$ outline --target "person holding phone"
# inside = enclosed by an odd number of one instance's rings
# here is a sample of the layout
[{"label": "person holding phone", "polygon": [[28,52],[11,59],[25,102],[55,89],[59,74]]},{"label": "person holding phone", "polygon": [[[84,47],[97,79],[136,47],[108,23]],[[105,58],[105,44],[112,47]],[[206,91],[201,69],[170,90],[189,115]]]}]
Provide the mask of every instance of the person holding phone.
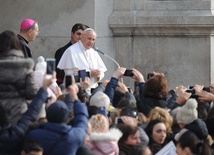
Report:
[{"label": "person holding phone", "polygon": [[[75,73],[76,71],[85,69],[85,70],[90,72],[90,88],[95,88],[99,85],[98,84],[97,82],[101,80],[104,76],[104,72],[108,70],[107,69],[101,58],[97,52],[93,49],[93,47],[96,37],[97,36],[95,31],[91,28],[86,28],[88,29],[85,29],[80,40],[76,43],[68,48],[65,52],[60,60],[58,65],[57,68],[64,70],[66,75],[71,75]],[[88,89],[87,92],[90,93],[90,89]]]},{"label": "person holding phone", "polygon": [[33,99],[27,110],[20,118],[15,124],[11,124],[9,119],[10,114],[8,110],[5,106],[0,105],[0,128],[1,126],[0,135],[0,154],[3,155],[7,155],[6,154],[10,155],[14,154],[20,154],[21,150],[21,145],[24,140],[24,137],[29,129],[30,125],[34,122],[38,120],[38,117],[40,110],[44,104],[47,99],[48,94],[47,89],[55,80],[55,72],[50,79],[44,78],[43,80],[43,84],[41,88],[38,91],[36,95]]},{"label": "person holding phone", "polygon": [[[48,122],[46,123],[39,124],[38,127],[30,131],[26,136],[26,140],[38,141],[42,145],[44,150],[44,154],[57,155],[75,155],[77,150],[84,142],[87,134],[88,124],[88,113],[86,105],[79,100],[77,94],[79,90],[72,77],[72,83],[67,89],[68,94],[65,97],[64,101],[59,100],[49,106],[46,112],[47,112],[46,119],[47,117]],[[67,123],[69,120],[71,110],[75,111],[74,112],[74,125],[68,125]]]},{"label": "person holding phone", "polygon": [[167,80],[163,73],[161,73],[153,72],[154,75],[145,82],[145,80],[143,76],[138,70],[134,69],[133,69],[132,73],[135,75],[131,77],[140,83],[139,84],[139,95],[140,99],[138,105],[138,110],[147,116],[152,109],[157,106],[163,108],[167,108],[167,97],[169,89]]},{"label": "person holding phone", "polygon": [[[136,100],[133,94],[129,92],[128,88],[124,84],[119,82],[119,79],[124,76],[128,76],[131,77],[133,75],[131,70],[128,70],[129,73],[127,73],[127,69],[123,67],[119,67],[114,73],[110,80],[107,84],[105,88],[104,93],[110,98],[111,104],[112,105],[115,107],[117,107],[121,99],[124,98],[128,99],[131,102],[129,103],[136,106]],[[120,96],[117,102],[113,101],[115,100],[114,96],[120,94],[119,96]],[[117,91],[116,87],[118,87],[123,91],[121,92]]]},{"label": "person holding phone", "polygon": [[8,118],[10,123],[16,124],[22,115],[28,108],[27,103],[34,98],[38,90],[38,86],[37,86],[34,78],[33,71],[34,61],[30,58],[25,58],[23,52],[19,43],[19,39],[15,33],[11,31],[5,31],[0,34],[0,76],[1,74],[0,83],[0,104],[4,107],[11,112]]}]

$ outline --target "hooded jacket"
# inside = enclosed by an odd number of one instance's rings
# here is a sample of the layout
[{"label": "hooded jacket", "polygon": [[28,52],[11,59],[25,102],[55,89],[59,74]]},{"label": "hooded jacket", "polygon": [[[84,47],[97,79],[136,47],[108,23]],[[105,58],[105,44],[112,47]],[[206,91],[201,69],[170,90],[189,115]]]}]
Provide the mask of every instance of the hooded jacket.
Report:
[{"label": "hooded jacket", "polygon": [[32,100],[37,92],[38,91],[38,87],[35,82],[34,80],[33,71],[32,69],[34,65],[34,61],[30,58],[27,59],[23,58],[23,54],[22,51],[15,50],[11,50],[0,56],[0,104],[4,106],[6,110],[10,110],[10,115],[9,117],[10,123],[15,124],[17,123],[21,116],[27,109],[27,100]]},{"label": "hooded jacket", "polygon": [[110,132],[105,133],[101,133],[93,132],[91,135],[90,139],[92,139],[85,145],[96,155],[117,155],[119,154],[119,150],[118,145],[117,143],[120,138],[122,135],[121,131],[119,129],[113,128],[108,131]]},{"label": "hooded jacket", "polygon": [[[56,118],[56,122],[54,122],[54,119],[50,113],[55,111],[52,109],[47,113],[47,117],[51,117],[51,122],[41,124],[35,129],[29,132],[26,137],[27,140],[35,140],[41,143],[43,147],[44,151],[43,155],[75,155],[77,150],[84,142],[87,133],[88,125],[88,114],[86,106],[78,100],[77,100],[73,103],[72,103],[70,99],[67,99],[69,95],[67,95],[65,100],[65,104],[66,102],[69,108],[69,104],[73,104],[73,108],[75,113],[74,122],[73,126],[65,124],[65,122],[59,123],[59,119]],[[62,108],[65,109],[64,104],[61,108],[59,102],[58,104],[58,108],[56,117],[61,115],[65,115],[63,110],[62,109],[61,114],[59,109]],[[66,117],[62,116],[61,117],[60,119],[64,121]],[[55,104],[54,102],[49,108]]]},{"label": "hooded jacket", "polygon": [[203,120],[198,118],[199,119],[197,119],[191,123],[187,125],[185,125],[185,129],[187,129],[195,133],[200,140],[206,140],[208,135],[208,130],[206,125],[204,121]]}]

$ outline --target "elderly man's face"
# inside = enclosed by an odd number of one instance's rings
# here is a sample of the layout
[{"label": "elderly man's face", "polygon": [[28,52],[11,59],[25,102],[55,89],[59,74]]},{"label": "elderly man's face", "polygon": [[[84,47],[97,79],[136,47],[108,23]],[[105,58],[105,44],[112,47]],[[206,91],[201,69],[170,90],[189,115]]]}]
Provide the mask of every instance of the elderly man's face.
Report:
[{"label": "elderly man's face", "polygon": [[93,31],[87,31],[86,33],[82,35],[81,42],[82,40],[83,46],[87,49],[89,49],[93,47],[96,37],[96,33]]},{"label": "elderly man's face", "polygon": [[34,29],[30,29],[28,33],[28,38],[26,39],[30,42],[34,41],[35,39],[39,33],[39,27],[37,23],[36,22],[35,27]]}]

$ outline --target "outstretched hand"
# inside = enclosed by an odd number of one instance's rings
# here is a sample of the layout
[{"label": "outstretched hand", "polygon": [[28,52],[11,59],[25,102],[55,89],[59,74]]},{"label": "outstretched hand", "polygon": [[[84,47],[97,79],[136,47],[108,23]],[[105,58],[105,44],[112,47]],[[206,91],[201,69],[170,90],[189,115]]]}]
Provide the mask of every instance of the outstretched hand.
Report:
[{"label": "outstretched hand", "polygon": [[89,77],[85,77],[85,80],[83,82],[81,78],[80,79],[80,85],[86,90],[88,87],[89,89],[90,83],[90,78]]},{"label": "outstretched hand", "polygon": [[52,76],[50,78],[45,75],[44,74],[43,83],[43,88],[47,89],[50,85],[56,81],[56,72],[53,72]]},{"label": "outstretched hand", "polygon": [[115,77],[117,79],[121,78],[124,74],[126,70],[126,68],[122,67],[119,68],[114,72],[113,77]]},{"label": "outstretched hand", "polygon": [[179,86],[175,88],[175,92],[178,96],[177,100],[175,101],[179,104],[182,104],[186,102],[190,97],[192,94],[185,91],[188,89],[184,86],[182,85],[180,86]]},{"label": "outstretched hand", "polygon": [[160,75],[164,77],[164,73],[161,73],[153,71],[153,75]]},{"label": "outstretched hand", "polygon": [[141,73],[141,72],[136,69],[133,68],[132,70],[133,76],[131,77],[137,81],[137,82],[142,83],[143,82],[144,83],[145,82],[144,77]]},{"label": "outstretched hand", "polygon": [[78,87],[75,82],[74,76],[71,76],[72,80],[72,84],[68,87],[66,88],[68,89],[66,89],[68,93],[69,93],[72,100],[73,101],[78,100],[78,98],[77,94],[79,90]]},{"label": "outstretched hand", "polygon": [[214,101],[214,94],[211,93],[206,91],[199,91],[201,92],[196,92],[196,95],[198,95],[198,101],[201,102],[210,102]]}]

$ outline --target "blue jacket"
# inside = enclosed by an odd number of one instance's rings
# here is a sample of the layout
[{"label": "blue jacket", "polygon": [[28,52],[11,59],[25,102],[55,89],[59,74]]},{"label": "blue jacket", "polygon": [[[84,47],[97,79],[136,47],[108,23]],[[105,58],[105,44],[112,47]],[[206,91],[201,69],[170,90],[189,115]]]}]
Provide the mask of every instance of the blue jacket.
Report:
[{"label": "blue jacket", "polygon": [[20,119],[16,125],[11,125],[11,124],[1,127],[0,128],[0,154],[3,155],[13,155],[20,154],[21,149],[21,144],[27,131],[30,124],[38,119],[38,115],[43,104],[46,100],[48,95],[46,90],[44,88],[40,88],[40,89],[37,93],[37,94],[28,108],[28,110],[22,115]]},{"label": "blue jacket", "polygon": [[74,122],[73,126],[65,124],[51,123],[45,123],[41,124],[35,129],[29,132],[27,136],[27,140],[35,140],[41,143],[43,147],[44,151],[44,155],[75,155],[77,150],[84,142],[87,133],[88,125],[88,114],[86,106],[78,100],[73,102],[66,95],[65,103],[69,106],[67,107],[72,107],[71,105],[73,104],[73,108],[75,115]]}]

